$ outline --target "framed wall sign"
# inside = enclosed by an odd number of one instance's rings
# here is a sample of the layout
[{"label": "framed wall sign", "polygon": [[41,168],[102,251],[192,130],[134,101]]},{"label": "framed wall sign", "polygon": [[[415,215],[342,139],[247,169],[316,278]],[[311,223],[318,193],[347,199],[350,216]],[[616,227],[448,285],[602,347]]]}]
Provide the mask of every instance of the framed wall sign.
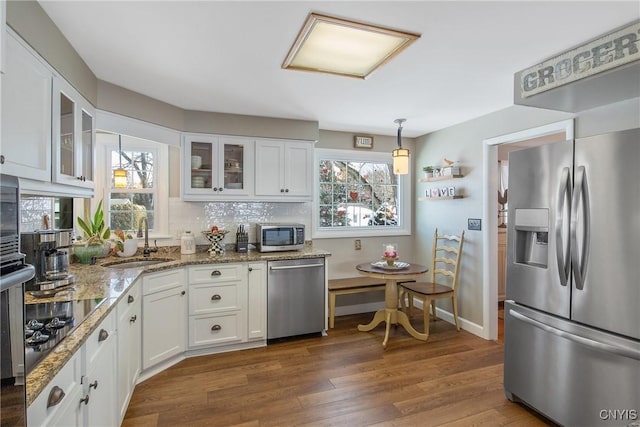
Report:
[{"label": "framed wall sign", "polygon": [[371,136],[360,136],[356,135],[354,138],[354,147],[357,148],[364,148],[371,149],[373,146],[373,137]]}]

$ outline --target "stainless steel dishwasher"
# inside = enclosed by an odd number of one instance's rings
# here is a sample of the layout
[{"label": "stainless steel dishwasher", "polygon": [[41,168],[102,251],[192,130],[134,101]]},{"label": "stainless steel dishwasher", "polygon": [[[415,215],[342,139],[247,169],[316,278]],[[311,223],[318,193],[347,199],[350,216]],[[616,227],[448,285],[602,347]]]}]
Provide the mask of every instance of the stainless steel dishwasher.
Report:
[{"label": "stainless steel dishwasher", "polygon": [[267,316],[267,339],[273,339],[313,333],[319,333],[324,330],[325,320],[325,277],[324,258],[318,258],[275,261],[268,262],[268,274],[267,285],[268,293]]}]

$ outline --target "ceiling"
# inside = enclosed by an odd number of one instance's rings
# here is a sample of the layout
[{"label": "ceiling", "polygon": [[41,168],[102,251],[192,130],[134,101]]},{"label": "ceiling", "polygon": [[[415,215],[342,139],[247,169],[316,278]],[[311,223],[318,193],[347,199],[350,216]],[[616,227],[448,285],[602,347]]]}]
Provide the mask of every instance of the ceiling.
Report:
[{"label": "ceiling", "polygon": [[[387,1],[194,1],[39,1],[43,8],[98,78],[184,109],[318,121],[321,129],[391,135],[395,133],[394,118],[405,117],[403,136],[415,137],[513,105],[513,73],[639,18],[640,3],[636,0],[622,2],[601,1],[505,1],[495,2],[473,1]],[[307,16],[311,11],[422,34],[421,38],[389,63],[365,80],[281,69],[281,65]]]}]

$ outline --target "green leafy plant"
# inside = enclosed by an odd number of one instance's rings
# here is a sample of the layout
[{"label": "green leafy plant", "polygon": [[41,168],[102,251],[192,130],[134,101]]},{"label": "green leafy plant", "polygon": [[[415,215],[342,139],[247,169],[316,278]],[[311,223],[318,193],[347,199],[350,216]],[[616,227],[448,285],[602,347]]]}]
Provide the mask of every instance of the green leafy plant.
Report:
[{"label": "green leafy plant", "polygon": [[97,245],[104,244],[105,240],[109,239],[111,232],[110,228],[106,226],[104,219],[104,213],[102,207],[102,201],[100,201],[92,218],[86,211],[84,220],[77,216],[77,221],[79,226],[85,234],[87,238],[86,245]]},{"label": "green leafy plant", "polygon": [[434,169],[432,166],[425,166],[424,168],[423,166],[423,171],[429,173],[433,173]]}]

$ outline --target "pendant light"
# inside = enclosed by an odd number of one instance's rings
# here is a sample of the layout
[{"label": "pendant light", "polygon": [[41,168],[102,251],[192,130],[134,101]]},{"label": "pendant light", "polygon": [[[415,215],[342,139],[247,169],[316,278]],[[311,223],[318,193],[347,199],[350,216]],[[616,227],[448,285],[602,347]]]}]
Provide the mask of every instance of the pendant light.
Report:
[{"label": "pendant light", "polygon": [[393,173],[397,175],[403,175],[408,174],[409,170],[409,155],[410,153],[408,149],[402,147],[401,135],[402,129],[402,123],[406,121],[406,119],[397,119],[393,122],[398,124],[397,139],[398,148],[393,150],[392,154],[393,160]]},{"label": "pendant light", "polygon": [[121,135],[119,135],[119,159],[120,163],[119,168],[113,171],[114,185],[115,188],[127,188],[127,171],[122,168],[122,158],[121,139]]}]

